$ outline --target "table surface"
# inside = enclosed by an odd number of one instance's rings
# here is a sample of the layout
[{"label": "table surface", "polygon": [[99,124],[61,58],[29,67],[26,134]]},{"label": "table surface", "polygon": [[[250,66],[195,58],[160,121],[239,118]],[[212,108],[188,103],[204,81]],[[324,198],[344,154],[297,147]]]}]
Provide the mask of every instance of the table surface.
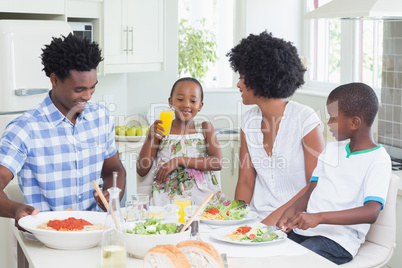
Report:
[{"label": "table surface", "polygon": [[[84,267],[88,268],[97,267],[101,267],[101,249],[99,246],[84,250],[60,250],[48,248],[43,244],[15,228],[13,218],[10,221],[11,228],[31,268],[36,267],[40,268],[55,267],[61,268],[66,267]],[[228,261],[229,267],[233,268],[244,267],[279,267],[283,268],[304,267],[314,268],[331,267],[338,267],[337,265],[309,250],[288,239],[271,245],[276,250],[267,250],[267,257],[231,257],[229,254]],[[203,241],[211,243],[218,249],[222,249],[228,246],[234,246],[224,242],[215,241],[209,237],[209,233],[218,226],[208,226],[202,223],[200,226],[200,237]],[[142,260],[129,257],[127,257],[126,267],[142,267]],[[292,251],[296,252],[293,256]]]}]

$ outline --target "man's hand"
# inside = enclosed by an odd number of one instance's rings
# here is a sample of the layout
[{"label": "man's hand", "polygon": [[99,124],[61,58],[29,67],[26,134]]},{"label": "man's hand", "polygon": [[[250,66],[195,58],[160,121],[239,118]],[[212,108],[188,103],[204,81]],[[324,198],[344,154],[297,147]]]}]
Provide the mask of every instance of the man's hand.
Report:
[{"label": "man's hand", "polygon": [[[100,197],[96,191],[95,189],[93,192],[93,195],[97,204],[103,211],[107,212],[107,210],[102,201]],[[109,203],[109,192],[106,190],[105,190],[102,192],[107,202]]]},{"label": "man's hand", "polygon": [[18,229],[22,231],[27,231],[21,227],[18,223],[19,219],[20,219],[23,217],[30,215],[35,215],[39,213],[39,209],[35,208],[31,206],[25,205],[21,205],[17,210],[15,214],[15,225]]}]

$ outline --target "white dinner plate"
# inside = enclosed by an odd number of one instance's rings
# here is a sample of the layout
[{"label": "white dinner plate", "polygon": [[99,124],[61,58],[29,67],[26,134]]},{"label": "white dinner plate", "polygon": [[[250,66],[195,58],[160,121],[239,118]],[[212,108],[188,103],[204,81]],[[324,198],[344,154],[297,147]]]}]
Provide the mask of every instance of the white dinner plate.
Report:
[{"label": "white dinner plate", "polygon": [[250,220],[256,219],[258,215],[256,212],[252,211],[248,211],[248,213],[243,219],[239,220],[213,220],[201,219],[200,221],[203,223],[213,225],[223,225],[221,226],[235,225],[243,223]]},{"label": "white dinner plate", "polygon": [[[269,244],[279,242],[284,240],[287,238],[287,234],[283,232],[280,230],[275,231],[275,232],[278,236],[278,238],[271,241],[258,242],[246,241],[247,240],[239,241],[234,241],[229,238],[230,237],[225,237],[226,234],[233,232],[238,228],[245,225],[240,225],[236,226],[222,228],[216,229],[216,230],[210,233],[210,237],[216,240],[233,244],[242,245],[253,246],[258,245]],[[254,227],[259,225],[249,225],[250,227]],[[262,226],[266,227],[268,226],[262,225],[261,224],[258,226]]]},{"label": "white dinner plate", "polygon": [[51,220],[60,219],[58,220],[66,219],[70,217],[80,218],[88,221],[94,224],[104,224],[106,217],[106,213],[102,212],[86,211],[51,211],[47,212],[41,212],[35,216],[30,215],[22,218],[17,222],[21,227],[30,232],[40,241],[47,246],[51,248],[60,249],[74,250],[90,248],[96,246],[101,240],[103,229],[91,231],[62,231],[39,229],[37,227],[38,225]]}]

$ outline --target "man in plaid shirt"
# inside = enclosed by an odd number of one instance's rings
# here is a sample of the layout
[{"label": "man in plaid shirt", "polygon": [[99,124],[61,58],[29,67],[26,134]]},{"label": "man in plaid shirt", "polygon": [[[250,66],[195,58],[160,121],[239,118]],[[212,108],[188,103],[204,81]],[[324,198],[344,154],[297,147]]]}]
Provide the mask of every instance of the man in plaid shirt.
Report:
[{"label": "man in plaid shirt", "polygon": [[[106,107],[100,104],[89,102],[98,82],[96,68],[101,60],[101,52],[97,43],[92,43],[85,39],[80,39],[69,33],[68,37],[53,38],[52,42],[44,48],[41,56],[44,70],[52,85],[52,89],[41,104],[34,109],[28,111],[9,124],[0,140],[0,216],[14,218],[18,227],[17,221],[22,217],[43,211],[62,210],[70,208],[74,210],[98,210],[102,203],[91,182],[93,180],[98,181],[103,178],[103,193],[108,198],[107,189],[113,185],[113,170],[118,172],[117,186],[122,190],[120,198],[124,195],[126,173],[119,158],[114,138],[114,124]],[[24,194],[25,204],[16,203],[8,199],[3,190],[14,177],[18,177],[18,183]]]}]

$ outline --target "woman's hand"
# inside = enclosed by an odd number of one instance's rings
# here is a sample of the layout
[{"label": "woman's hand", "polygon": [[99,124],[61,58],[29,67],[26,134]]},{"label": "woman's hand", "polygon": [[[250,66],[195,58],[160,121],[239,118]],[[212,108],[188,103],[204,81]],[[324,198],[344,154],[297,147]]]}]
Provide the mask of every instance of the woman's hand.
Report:
[{"label": "woman's hand", "polygon": [[156,120],[150,127],[148,133],[147,132],[147,137],[149,140],[153,140],[155,138],[159,140],[163,140],[162,139],[165,135],[163,134],[164,128],[159,125],[163,123],[162,122],[161,120]]},{"label": "woman's hand", "polygon": [[174,158],[169,161],[163,164],[159,169],[157,173],[156,179],[158,183],[164,182],[169,174],[177,168],[178,164],[178,159],[176,158]]}]

